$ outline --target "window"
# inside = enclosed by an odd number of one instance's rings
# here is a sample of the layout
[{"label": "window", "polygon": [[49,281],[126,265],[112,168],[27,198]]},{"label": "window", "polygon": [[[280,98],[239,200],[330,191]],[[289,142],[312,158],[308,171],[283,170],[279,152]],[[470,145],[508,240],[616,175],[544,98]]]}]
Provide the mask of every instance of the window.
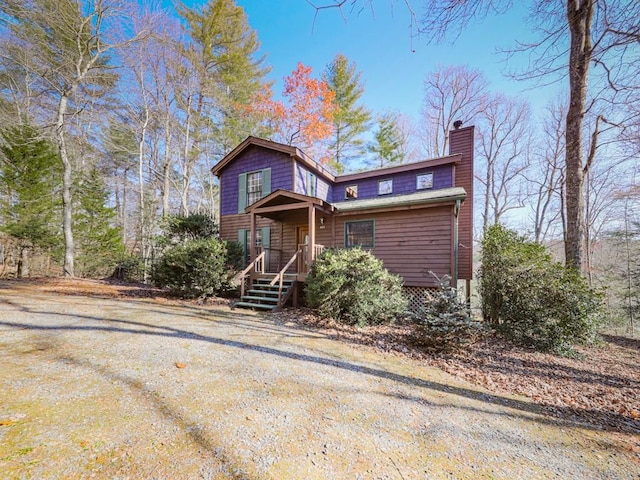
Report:
[{"label": "window", "polygon": [[365,221],[345,222],[345,248],[353,247],[374,248],[374,220],[367,220]]},{"label": "window", "polygon": [[317,179],[316,175],[311,172],[307,172],[306,185],[306,195],[314,197],[316,196],[317,184]]},{"label": "window", "polygon": [[258,171],[251,173],[247,174],[247,205],[251,205],[257,201],[262,197],[262,171]]},{"label": "window", "polygon": [[358,185],[351,185],[346,187],[345,192],[345,199],[356,199],[358,196]]},{"label": "window", "polygon": [[433,173],[427,173],[425,174],[420,174],[416,176],[416,189],[418,190],[425,189],[429,189],[433,187]]},{"label": "window", "polygon": [[378,195],[382,195],[391,194],[393,189],[393,183],[392,179],[385,179],[387,180],[382,180],[378,182]]},{"label": "window", "polygon": [[245,208],[271,193],[271,168],[264,169],[246,173],[242,173],[238,175],[238,213],[244,213]]}]

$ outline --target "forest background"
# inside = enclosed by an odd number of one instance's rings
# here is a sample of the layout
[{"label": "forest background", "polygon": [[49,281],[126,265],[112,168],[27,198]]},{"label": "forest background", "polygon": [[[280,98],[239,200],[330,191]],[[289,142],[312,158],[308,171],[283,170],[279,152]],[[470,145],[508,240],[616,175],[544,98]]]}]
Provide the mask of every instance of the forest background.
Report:
[{"label": "forest background", "polygon": [[[0,203],[0,266],[3,276],[51,275],[106,276],[121,262],[141,263],[143,277],[153,260],[163,217],[172,214],[202,213],[217,217],[218,186],[210,168],[249,134],[295,145],[340,173],[446,155],[448,148],[448,133],[456,119],[476,126],[476,235],[479,240],[487,226],[501,222],[554,249],[560,257],[572,228],[566,212],[574,188],[567,180],[567,121],[571,97],[568,65],[572,44],[563,3],[529,1],[531,26],[519,44],[503,46],[505,58],[527,56],[527,67],[506,74],[536,83],[540,89],[549,84],[559,85],[558,94],[543,105],[530,103],[533,90],[511,96],[491,86],[484,71],[456,63],[435,65],[423,80],[420,119],[395,110],[375,111],[364,102],[366,82],[355,61],[336,51],[323,69],[312,70],[302,57],[292,64],[279,92],[270,75],[270,65],[242,7],[231,0],[214,0],[196,5],[163,6],[126,0],[0,0]],[[640,90],[637,84],[640,61],[637,3],[621,0],[585,0],[575,5],[593,10],[589,82],[580,111],[580,221],[581,268],[592,285],[606,286],[612,317],[625,318],[637,311],[640,292],[640,189],[638,185],[640,142]],[[443,17],[447,1],[389,3],[408,15],[410,45],[455,39],[470,20],[492,19],[510,6],[508,2],[461,2],[479,9],[458,11],[458,17]],[[322,4],[307,3],[309,32],[332,11],[348,19],[367,14],[374,2],[352,0]],[[394,84],[403,87],[400,74]]]}]

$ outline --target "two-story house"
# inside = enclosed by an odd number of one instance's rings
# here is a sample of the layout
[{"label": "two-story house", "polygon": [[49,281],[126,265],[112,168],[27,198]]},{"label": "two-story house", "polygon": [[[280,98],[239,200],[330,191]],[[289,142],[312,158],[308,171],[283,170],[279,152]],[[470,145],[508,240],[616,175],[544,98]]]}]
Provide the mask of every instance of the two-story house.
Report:
[{"label": "two-story house", "polygon": [[[277,309],[305,278],[310,264],[322,249],[328,247],[347,248],[359,246],[370,251],[384,262],[387,269],[403,278],[405,288],[418,302],[424,289],[435,286],[434,278],[428,272],[451,276],[454,286],[461,280],[467,280],[467,291],[472,272],[473,176],[474,126],[451,130],[450,135],[450,154],[443,157],[356,173],[336,176],[295,147],[253,137],[249,137],[222,159],[211,171],[220,178],[220,229],[222,239],[238,241],[244,246],[249,266],[243,273],[243,301],[240,305]],[[244,276],[251,282],[246,291]]]}]

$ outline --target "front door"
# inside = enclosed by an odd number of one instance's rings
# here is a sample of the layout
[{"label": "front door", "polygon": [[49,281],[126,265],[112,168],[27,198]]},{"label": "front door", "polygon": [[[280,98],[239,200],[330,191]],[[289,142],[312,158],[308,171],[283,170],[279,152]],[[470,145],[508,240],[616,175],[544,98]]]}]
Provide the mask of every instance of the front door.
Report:
[{"label": "front door", "polygon": [[302,253],[301,257],[298,257],[297,272],[300,273],[307,273],[308,265],[307,261],[309,257],[309,230],[307,225],[297,227],[297,237],[296,248],[302,248]]}]

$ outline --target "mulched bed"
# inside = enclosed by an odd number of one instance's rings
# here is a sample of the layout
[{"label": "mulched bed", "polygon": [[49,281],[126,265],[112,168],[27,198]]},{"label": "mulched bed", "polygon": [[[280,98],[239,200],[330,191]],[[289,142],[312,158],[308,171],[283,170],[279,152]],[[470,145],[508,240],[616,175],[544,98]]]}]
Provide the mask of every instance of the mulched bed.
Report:
[{"label": "mulched bed", "polygon": [[[484,387],[493,392],[524,395],[544,407],[553,415],[564,418],[572,418],[596,427],[637,437],[640,432],[640,340],[605,334],[601,344],[593,347],[578,347],[578,359],[540,353],[495,339],[481,341],[457,353],[440,353],[426,352],[414,343],[411,325],[374,326],[364,329],[340,324],[334,321],[321,319],[306,309],[288,309],[269,316],[278,323],[292,323],[301,327],[317,330],[337,340],[372,347],[391,354],[410,356],[436,366],[454,376]],[[93,295],[122,298],[153,298],[159,301],[177,301],[164,291],[144,285],[134,285],[95,280],[31,279],[16,281],[31,283],[30,287],[48,292],[72,295]],[[209,299],[206,304],[230,304],[228,299]],[[631,446],[635,453],[640,453],[640,445],[635,441]]]}]

